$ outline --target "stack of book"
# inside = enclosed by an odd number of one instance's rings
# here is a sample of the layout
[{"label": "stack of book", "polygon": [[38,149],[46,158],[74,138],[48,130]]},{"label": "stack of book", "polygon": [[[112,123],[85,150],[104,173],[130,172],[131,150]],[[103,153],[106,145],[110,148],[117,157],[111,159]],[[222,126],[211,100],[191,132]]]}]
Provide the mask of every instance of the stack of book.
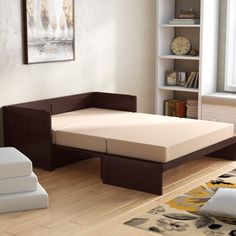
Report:
[{"label": "stack of book", "polygon": [[186,112],[187,118],[197,119],[198,115],[198,101],[196,100],[192,100],[188,99],[186,103],[187,109],[187,114]]},{"label": "stack of book", "polygon": [[169,21],[169,24],[178,25],[189,25],[196,24],[200,24],[200,19],[189,19],[180,18],[176,19],[173,19]]},{"label": "stack of book", "polygon": [[190,88],[198,88],[199,84],[199,72],[191,72],[188,77],[185,84],[185,87]]},{"label": "stack of book", "polygon": [[169,116],[173,116],[182,118],[186,117],[186,101],[184,100],[167,100],[165,101],[164,102],[164,115]]}]

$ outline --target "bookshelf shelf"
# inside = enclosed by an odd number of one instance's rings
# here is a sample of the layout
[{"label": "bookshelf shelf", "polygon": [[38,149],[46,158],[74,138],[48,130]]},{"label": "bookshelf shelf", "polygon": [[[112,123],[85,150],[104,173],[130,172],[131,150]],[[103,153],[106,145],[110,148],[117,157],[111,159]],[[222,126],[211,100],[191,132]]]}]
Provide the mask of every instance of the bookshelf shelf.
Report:
[{"label": "bookshelf shelf", "polygon": [[198,93],[199,91],[199,89],[195,88],[189,88],[178,86],[159,86],[160,91],[161,90],[165,90],[178,91],[189,92]]},{"label": "bookshelf shelf", "polygon": [[182,28],[200,28],[200,24],[161,24],[160,27],[167,28],[184,27]]},{"label": "bookshelf shelf", "polygon": [[196,61],[200,60],[200,57],[198,56],[194,56],[186,55],[182,56],[181,54],[181,56],[177,55],[160,55],[159,57],[162,59],[171,59],[186,60],[198,60]]},{"label": "bookshelf shelf", "polygon": [[[218,46],[218,29],[220,0],[157,0],[156,9],[156,87],[155,91],[156,95],[156,113],[162,115],[164,114],[165,100],[197,100],[197,116],[200,120],[202,116],[202,97],[206,94],[216,92]],[[173,55],[171,51],[171,44],[174,38],[180,36],[185,36],[190,40],[192,49],[200,51],[198,56],[184,55]],[[186,73],[185,83],[187,84],[189,77],[192,72],[198,72],[198,85],[194,81],[194,86],[190,85],[192,88],[177,86],[167,86],[167,79],[171,80],[171,76],[167,77],[173,72],[182,73]],[[178,20],[180,12],[187,10],[192,9],[197,13],[196,19],[183,20]]]}]

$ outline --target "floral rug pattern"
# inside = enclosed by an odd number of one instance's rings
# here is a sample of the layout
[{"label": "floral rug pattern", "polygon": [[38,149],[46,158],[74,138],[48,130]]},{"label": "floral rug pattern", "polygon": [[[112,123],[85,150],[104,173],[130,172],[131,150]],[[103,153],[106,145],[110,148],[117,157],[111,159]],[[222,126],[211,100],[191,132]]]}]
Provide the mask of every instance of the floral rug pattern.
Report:
[{"label": "floral rug pattern", "polygon": [[220,176],[215,180],[210,181],[192,190],[169,201],[162,205],[152,209],[140,217],[134,218],[124,223],[124,224],[145,230],[155,232],[160,235],[167,236],[236,236],[236,219],[208,216],[204,215],[199,212],[200,207],[202,206],[211,198],[218,188],[236,188],[236,168],[226,174]]}]

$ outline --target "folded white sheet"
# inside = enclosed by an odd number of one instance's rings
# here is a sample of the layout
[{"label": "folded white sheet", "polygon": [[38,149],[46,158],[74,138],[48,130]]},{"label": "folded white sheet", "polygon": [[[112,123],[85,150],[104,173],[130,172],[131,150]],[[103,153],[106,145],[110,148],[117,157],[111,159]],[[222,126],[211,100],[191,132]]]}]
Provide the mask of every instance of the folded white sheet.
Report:
[{"label": "folded white sheet", "polygon": [[32,171],[32,162],[23,154],[16,149],[12,147],[4,147],[0,148],[0,178],[6,178],[22,176],[26,176],[31,175]]},{"label": "folded white sheet", "polygon": [[28,176],[9,178],[1,178],[0,181],[0,194],[6,194],[22,192],[31,191],[35,191],[37,188],[37,184],[38,180],[36,175],[33,172],[32,174]]},{"label": "folded white sheet", "polygon": [[7,194],[0,195],[0,213],[3,213],[17,211],[31,210],[32,209],[47,208],[48,206],[48,194],[40,184],[37,185],[37,189],[36,191],[28,192],[21,193]]}]

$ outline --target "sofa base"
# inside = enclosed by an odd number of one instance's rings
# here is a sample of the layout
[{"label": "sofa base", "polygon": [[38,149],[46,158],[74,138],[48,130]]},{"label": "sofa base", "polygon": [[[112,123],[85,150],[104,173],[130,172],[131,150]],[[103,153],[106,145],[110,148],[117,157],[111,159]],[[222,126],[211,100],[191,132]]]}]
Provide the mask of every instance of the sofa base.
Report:
[{"label": "sofa base", "polygon": [[85,150],[74,148],[64,146],[56,145],[52,145],[52,162],[50,166],[46,166],[44,169],[51,171],[57,168],[62,167],[66,165],[71,164],[75,162],[85,160],[85,159],[97,157],[102,158],[105,154],[87,150]]},{"label": "sofa base", "polygon": [[221,149],[212,153],[208,154],[208,156],[212,157],[221,158],[229,160],[236,161],[236,144],[233,144],[229,146]]},{"label": "sofa base", "polygon": [[109,156],[109,155],[101,159],[101,176],[103,183],[127,188],[146,192],[155,194],[162,195],[162,182],[163,174],[162,176],[163,169],[161,164],[154,162],[135,159],[122,157],[118,156]]},{"label": "sofa base", "polygon": [[163,191],[163,173],[164,171],[175,167],[187,162],[198,158],[202,156],[209,155],[212,157],[218,157],[222,159],[228,159],[236,161],[236,138],[234,137],[223,141],[187,155],[166,163],[161,163],[127,157],[116,156],[112,155],[107,155],[101,159],[101,176],[103,183],[127,188],[146,192],[155,194],[162,195]]}]

